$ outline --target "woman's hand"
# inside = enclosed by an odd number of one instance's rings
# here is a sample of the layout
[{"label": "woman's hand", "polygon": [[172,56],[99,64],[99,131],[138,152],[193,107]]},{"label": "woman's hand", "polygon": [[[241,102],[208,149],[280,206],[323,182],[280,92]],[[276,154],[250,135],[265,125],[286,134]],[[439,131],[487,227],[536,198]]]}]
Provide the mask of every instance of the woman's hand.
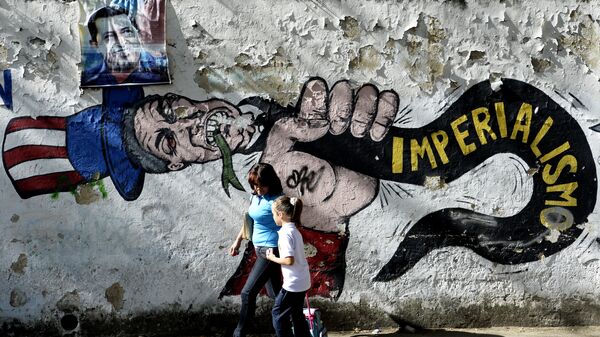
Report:
[{"label": "woman's hand", "polygon": [[241,244],[241,240],[236,239],[229,249],[229,255],[233,256],[237,256],[239,253],[239,249]]}]

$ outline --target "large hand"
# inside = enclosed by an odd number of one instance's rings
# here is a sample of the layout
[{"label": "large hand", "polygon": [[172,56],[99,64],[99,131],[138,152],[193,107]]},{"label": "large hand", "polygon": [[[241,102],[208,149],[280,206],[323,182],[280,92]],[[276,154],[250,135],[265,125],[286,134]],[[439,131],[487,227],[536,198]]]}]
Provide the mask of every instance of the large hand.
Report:
[{"label": "large hand", "polygon": [[378,180],[329,163],[326,158],[318,158],[310,154],[293,150],[293,145],[297,142],[312,142],[329,133],[336,135],[343,133],[349,128],[351,134],[356,138],[370,137],[373,141],[381,141],[393,122],[399,103],[398,95],[392,91],[379,91],[374,85],[363,85],[355,95],[348,81],[337,82],[329,92],[325,80],[317,78],[308,81],[302,91],[296,116],[278,120],[270,131],[265,149],[261,160],[273,165],[282,181],[285,194],[301,197],[305,204],[302,216],[303,225],[325,231],[336,231],[338,225],[371,203],[378,191]]}]

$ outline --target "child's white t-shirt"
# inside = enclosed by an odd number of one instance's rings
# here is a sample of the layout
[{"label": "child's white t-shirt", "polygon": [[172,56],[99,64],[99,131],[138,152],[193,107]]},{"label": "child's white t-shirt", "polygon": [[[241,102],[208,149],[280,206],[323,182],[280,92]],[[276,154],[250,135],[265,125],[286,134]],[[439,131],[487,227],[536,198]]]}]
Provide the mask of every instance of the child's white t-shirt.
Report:
[{"label": "child's white t-shirt", "polygon": [[281,258],[290,257],[294,257],[294,263],[291,265],[281,265],[283,279],[283,283],[282,287],[286,290],[292,292],[302,292],[308,290],[311,285],[309,267],[304,252],[304,243],[301,235],[293,223],[284,223],[278,233],[279,237],[278,242],[279,255]]}]

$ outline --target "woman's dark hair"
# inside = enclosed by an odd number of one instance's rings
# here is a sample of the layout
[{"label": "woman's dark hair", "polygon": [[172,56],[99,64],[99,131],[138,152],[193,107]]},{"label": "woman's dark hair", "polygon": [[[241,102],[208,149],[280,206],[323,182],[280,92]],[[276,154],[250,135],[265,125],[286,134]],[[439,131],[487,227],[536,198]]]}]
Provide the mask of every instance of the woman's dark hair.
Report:
[{"label": "woman's dark hair", "polygon": [[264,163],[257,163],[249,170],[248,175],[248,181],[254,193],[255,186],[259,185],[268,187],[268,193],[272,195],[280,195],[283,191],[281,182],[274,169],[270,164]]}]

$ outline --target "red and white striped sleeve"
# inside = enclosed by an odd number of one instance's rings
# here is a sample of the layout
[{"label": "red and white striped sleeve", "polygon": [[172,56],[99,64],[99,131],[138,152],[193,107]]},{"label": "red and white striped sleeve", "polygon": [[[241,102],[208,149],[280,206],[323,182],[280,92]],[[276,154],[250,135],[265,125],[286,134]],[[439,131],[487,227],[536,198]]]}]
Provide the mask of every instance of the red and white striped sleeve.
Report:
[{"label": "red and white striped sleeve", "polygon": [[47,117],[21,117],[12,119],[7,126],[3,144],[3,161],[5,169],[12,182],[15,189],[22,198],[27,198],[38,195],[51,193],[68,191],[85,180],[73,167],[68,158],[66,143],[66,119],[62,117]]}]

